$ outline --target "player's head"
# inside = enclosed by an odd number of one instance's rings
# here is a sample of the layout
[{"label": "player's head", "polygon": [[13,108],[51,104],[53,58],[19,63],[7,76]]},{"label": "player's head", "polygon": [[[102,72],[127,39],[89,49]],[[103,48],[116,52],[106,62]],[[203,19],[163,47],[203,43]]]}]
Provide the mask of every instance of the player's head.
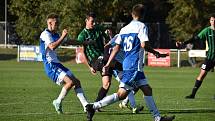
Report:
[{"label": "player's head", "polygon": [[210,17],[210,22],[211,28],[212,26],[214,30],[215,26],[215,14],[211,14]]},{"label": "player's head", "polygon": [[142,17],[143,17],[145,12],[145,8],[143,4],[137,4],[133,6],[132,11],[132,15],[133,19],[137,19],[138,20]]},{"label": "player's head", "polygon": [[86,28],[89,29],[93,29],[95,24],[96,14],[93,12],[89,12],[86,16],[86,21],[85,19],[86,24]]},{"label": "player's head", "polygon": [[57,14],[53,13],[52,13],[48,15],[46,20],[47,20],[48,29],[51,31],[56,31],[58,29],[59,23],[59,16]]}]

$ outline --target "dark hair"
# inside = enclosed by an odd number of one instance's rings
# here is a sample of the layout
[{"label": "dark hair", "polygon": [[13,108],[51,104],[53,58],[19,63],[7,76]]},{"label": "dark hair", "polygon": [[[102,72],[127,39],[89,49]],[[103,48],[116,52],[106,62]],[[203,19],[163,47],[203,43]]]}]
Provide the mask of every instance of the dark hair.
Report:
[{"label": "dark hair", "polygon": [[145,12],[145,8],[143,4],[137,4],[133,6],[132,10],[132,14],[138,17],[142,17],[143,16]]},{"label": "dark hair", "polygon": [[46,20],[47,18],[47,20],[51,18],[52,19],[56,18],[57,19],[60,17],[58,15],[54,13],[50,13],[49,15],[48,13]]},{"label": "dark hair", "polygon": [[86,16],[87,20],[89,17],[96,18],[96,14],[93,12],[89,12]]},{"label": "dark hair", "polygon": [[215,17],[215,13],[213,13],[209,15],[209,19],[211,17]]}]

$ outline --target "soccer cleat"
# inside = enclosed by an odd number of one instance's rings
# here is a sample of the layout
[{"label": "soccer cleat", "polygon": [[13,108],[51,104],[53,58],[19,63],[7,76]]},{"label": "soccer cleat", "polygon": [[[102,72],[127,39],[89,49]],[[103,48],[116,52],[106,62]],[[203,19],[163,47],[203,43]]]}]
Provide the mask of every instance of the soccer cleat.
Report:
[{"label": "soccer cleat", "polygon": [[86,107],[87,115],[87,121],[92,121],[92,119],[95,113],[95,109],[93,108],[93,104],[88,104],[84,107]]},{"label": "soccer cleat", "polygon": [[173,116],[162,116],[160,120],[161,121],[173,121],[175,118],[174,114]]},{"label": "soccer cleat", "polygon": [[120,104],[119,102],[119,107],[122,108],[128,108],[130,107],[126,104],[122,102]]},{"label": "soccer cleat", "polygon": [[57,102],[55,99],[53,102],[53,104],[57,113],[59,114],[63,114],[62,108],[62,104]]},{"label": "soccer cleat", "polygon": [[184,98],[189,99],[194,99],[196,97],[192,95],[189,95]]},{"label": "soccer cleat", "polygon": [[135,108],[132,108],[132,112],[133,114],[137,114],[145,108],[143,106],[139,106]]}]

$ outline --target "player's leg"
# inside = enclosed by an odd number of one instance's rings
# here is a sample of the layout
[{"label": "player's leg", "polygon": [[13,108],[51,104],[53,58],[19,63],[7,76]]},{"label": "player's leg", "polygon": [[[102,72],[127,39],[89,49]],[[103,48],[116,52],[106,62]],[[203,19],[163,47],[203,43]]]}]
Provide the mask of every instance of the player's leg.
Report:
[{"label": "player's leg", "polygon": [[[132,110],[132,113],[138,113],[143,110],[143,106],[138,106],[136,105],[135,96],[134,98],[135,93],[139,90],[139,88],[135,88],[137,89],[132,90],[124,100],[121,100],[123,101],[119,103],[119,107],[122,108],[128,108]],[[120,81],[122,78],[122,71],[117,70],[113,70],[113,75],[118,82],[120,82]],[[130,106],[129,107],[128,102],[130,102]],[[119,64],[118,66],[120,66]]]},{"label": "player's leg", "polygon": [[208,73],[204,70],[202,69],[201,68],[200,73],[197,78],[195,82],[194,86],[192,90],[192,93],[189,95],[184,98],[190,99],[194,99],[197,92],[203,81],[203,80],[207,74]]},{"label": "player's leg", "polygon": [[154,118],[154,121],[170,121],[174,120],[175,116],[161,116],[159,111],[153,98],[152,93],[152,87],[151,89],[150,85],[144,85],[140,86],[140,88],[144,94],[144,99],[146,103],[147,106],[152,114]]},{"label": "player's leg", "polygon": [[[121,103],[119,103],[119,107],[122,108],[127,108],[131,110],[132,112],[132,113],[136,114],[143,110],[144,107],[142,106],[138,106],[136,103],[135,97],[134,96],[138,90],[139,89],[135,90],[132,90],[124,100],[123,99]],[[130,105],[127,104],[130,103]]]},{"label": "player's leg", "polygon": [[68,70],[70,69],[68,69],[61,64],[59,64],[57,65],[58,71],[56,72],[60,74],[56,74],[58,75],[58,79],[57,79],[56,83],[60,85],[61,84],[63,84],[63,87],[57,99],[53,101],[53,105],[54,105],[56,110],[58,113],[62,113],[62,102],[65,97],[69,91],[74,85],[75,87],[74,89],[83,107],[85,107],[87,104],[87,102],[82,89],[81,86],[80,81]]},{"label": "player's leg", "polygon": [[84,92],[81,85],[80,80],[78,79],[73,75],[69,76],[69,77],[72,81],[73,82],[72,86],[75,86],[74,90],[76,94],[76,95],[81,103],[83,107],[83,108],[85,112],[85,107],[88,103],[88,102],[84,94]]},{"label": "player's leg", "polygon": [[[62,69],[63,66],[59,63],[47,63],[45,66],[46,73],[50,79],[51,78],[57,85],[63,85],[64,83],[64,77],[66,76],[66,72],[62,70],[65,68]],[[55,109],[59,115],[60,114],[63,113],[62,108],[62,101],[65,97],[68,91],[69,89],[70,91],[71,86],[71,82],[63,86],[59,95],[53,102],[53,104],[55,108]]]},{"label": "player's leg", "polygon": [[148,83],[147,78],[146,80],[145,76],[143,72],[138,72],[137,75],[136,80],[137,78],[136,85],[140,88],[144,95],[144,99],[149,110],[151,112],[153,116],[155,121],[171,121],[176,117],[174,116],[169,116],[171,117],[164,116],[166,117],[161,117],[160,113],[153,98],[152,93],[152,89]]},{"label": "player's leg", "polygon": [[105,97],[101,100],[97,102],[95,102],[92,104],[87,104],[86,108],[87,112],[87,119],[88,121],[92,121],[93,115],[94,117],[95,110],[96,110],[109,105],[114,103],[125,98],[126,98],[127,94],[128,96],[129,91],[128,91],[123,88],[119,88],[118,92],[111,95]]},{"label": "player's leg", "polygon": [[107,75],[103,76],[102,77],[102,86],[99,91],[97,97],[95,101],[97,102],[98,101],[104,98],[106,95],[110,87],[111,83],[111,76]]},{"label": "player's leg", "polygon": [[214,67],[214,62],[211,61],[206,59],[204,63],[202,64],[200,72],[197,78],[196,79],[194,86],[192,90],[192,93],[189,95],[184,98],[190,99],[194,99],[197,92],[201,85],[209,70]]},{"label": "player's leg", "polygon": [[95,69],[93,70],[100,71],[102,78],[102,85],[100,89],[99,90],[97,97],[95,101],[98,101],[104,98],[106,95],[108,91],[111,84],[111,74],[108,72],[104,73],[103,75],[102,70],[102,69],[104,65],[103,57],[102,56],[98,57],[98,59],[94,60],[92,64],[92,67]]}]

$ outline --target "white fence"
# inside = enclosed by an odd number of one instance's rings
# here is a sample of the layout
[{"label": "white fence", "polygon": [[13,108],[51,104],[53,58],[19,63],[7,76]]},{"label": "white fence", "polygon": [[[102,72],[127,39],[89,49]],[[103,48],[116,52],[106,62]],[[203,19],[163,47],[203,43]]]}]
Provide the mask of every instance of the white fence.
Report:
[{"label": "white fence", "polygon": [[[20,46],[14,45],[10,45],[8,44],[7,46],[8,48],[13,47],[19,48],[16,50],[18,50],[17,53],[17,61],[19,62],[21,57],[23,56],[20,55],[21,53],[26,55],[29,56],[30,55],[30,56],[39,55],[38,52],[39,51],[36,51],[38,49],[35,49],[35,52],[33,55],[32,51],[30,52],[31,54],[28,55],[28,54],[26,54],[26,52],[23,53],[22,50],[21,51]],[[180,65],[181,61],[181,52],[185,52],[188,50],[184,49],[170,49],[170,52],[176,52],[177,56],[177,66],[178,68],[182,65]],[[190,55],[190,57],[205,57],[206,55],[206,51],[204,50],[194,50],[188,53],[192,53]],[[76,46],[61,46],[59,48],[71,49],[75,49],[78,47]],[[4,47],[6,45],[0,44],[0,47]]]}]

